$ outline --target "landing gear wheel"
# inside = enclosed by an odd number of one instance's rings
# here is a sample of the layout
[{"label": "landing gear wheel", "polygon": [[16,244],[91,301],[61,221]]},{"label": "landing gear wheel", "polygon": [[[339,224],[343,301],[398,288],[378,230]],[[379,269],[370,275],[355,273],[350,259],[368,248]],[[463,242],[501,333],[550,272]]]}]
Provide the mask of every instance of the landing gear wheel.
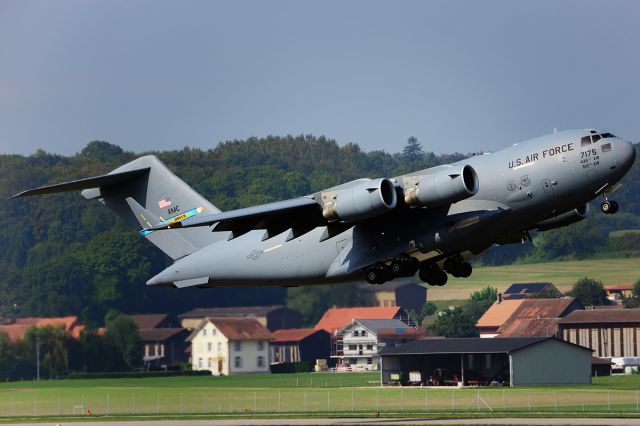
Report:
[{"label": "landing gear wheel", "polygon": [[459,269],[460,262],[453,258],[449,258],[447,259],[446,259],[443,266],[445,271],[455,277],[459,277]]},{"label": "landing gear wheel", "polygon": [[440,286],[444,286],[448,280],[448,276],[446,272],[440,269],[437,269],[434,273],[433,285]]},{"label": "landing gear wheel", "polygon": [[610,203],[612,208],[610,214],[614,214],[618,212],[619,207],[618,203],[615,201],[611,200]]},{"label": "landing gear wheel", "polygon": [[441,286],[447,283],[448,277],[447,273],[436,266],[432,264],[430,265],[426,265],[420,268],[419,273],[419,278],[423,281],[430,285],[435,286]]},{"label": "landing gear wheel", "polygon": [[392,261],[389,267],[390,274],[395,277],[404,277],[413,276],[419,268],[419,261],[412,257],[405,257],[403,258],[398,258]]},{"label": "landing gear wheel", "polygon": [[612,203],[608,200],[606,200],[601,203],[601,211],[606,214],[611,214],[613,207]]},{"label": "landing gear wheel", "polygon": [[368,283],[373,284],[383,284],[386,280],[386,274],[384,270],[379,268],[370,268],[366,273],[365,278]]},{"label": "landing gear wheel", "polygon": [[472,273],[472,265],[466,262],[464,262],[460,264],[459,272],[459,276],[463,278],[468,278]]}]

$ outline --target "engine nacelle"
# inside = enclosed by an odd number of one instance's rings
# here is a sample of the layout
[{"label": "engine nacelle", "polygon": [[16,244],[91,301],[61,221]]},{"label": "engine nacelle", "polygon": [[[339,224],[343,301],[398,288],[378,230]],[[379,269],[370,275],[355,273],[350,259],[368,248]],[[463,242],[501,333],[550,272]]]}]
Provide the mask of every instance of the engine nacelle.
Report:
[{"label": "engine nacelle", "polygon": [[587,203],[575,209],[553,217],[545,220],[536,224],[534,228],[540,231],[544,231],[569,225],[584,220],[588,216],[589,210],[589,205]]},{"label": "engine nacelle", "polygon": [[381,178],[366,181],[351,188],[338,191],[335,197],[331,202],[324,205],[323,210],[323,217],[331,222],[339,221],[346,222],[351,222],[376,216],[381,214],[396,207],[397,201],[395,186],[389,179]]},{"label": "engine nacelle", "polygon": [[454,203],[472,196],[478,192],[478,177],[474,168],[469,165],[465,165],[460,169],[454,168],[450,168],[431,174],[420,176],[416,176],[417,181],[412,182],[405,186],[404,199],[406,204],[410,206],[426,206],[430,208]]}]

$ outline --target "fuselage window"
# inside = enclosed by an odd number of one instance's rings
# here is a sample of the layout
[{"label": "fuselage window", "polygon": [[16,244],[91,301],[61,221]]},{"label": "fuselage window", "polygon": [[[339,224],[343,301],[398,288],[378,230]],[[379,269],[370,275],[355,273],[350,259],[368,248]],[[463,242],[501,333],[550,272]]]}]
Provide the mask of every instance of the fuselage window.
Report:
[{"label": "fuselage window", "polygon": [[586,136],[581,138],[581,146],[591,145],[591,138],[590,136]]},{"label": "fuselage window", "polygon": [[603,144],[601,147],[603,153],[611,151],[611,144],[609,143],[605,143],[607,144]]}]

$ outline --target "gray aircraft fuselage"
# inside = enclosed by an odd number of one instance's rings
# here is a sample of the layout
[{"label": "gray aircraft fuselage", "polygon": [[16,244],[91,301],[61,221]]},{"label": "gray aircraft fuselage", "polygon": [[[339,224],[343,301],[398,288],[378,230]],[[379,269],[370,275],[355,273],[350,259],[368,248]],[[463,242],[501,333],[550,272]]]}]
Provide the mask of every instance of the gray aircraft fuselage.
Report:
[{"label": "gray aircraft fuselage", "polygon": [[[358,222],[351,228],[330,238],[321,240],[326,227],[319,227],[292,239],[287,239],[288,231],[264,240],[265,231],[256,229],[230,240],[225,232],[218,233],[218,240],[177,261],[148,281],[149,286],[180,282],[190,285],[190,280],[209,286],[252,285],[289,285],[318,284],[361,279],[363,270],[375,264],[383,264],[402,254],[424,261],[441,262],[453,254],[467,258],[481,253],[493,244],[520,240],[539,223],[582,206],[608,190],[625,175],[635,160],[635,150],[632,144],[613,136],[586,144],[583,138],[591,134],[587,129],[558,132],[519,143],[495,153],[480,155],[455,163],[451,166],[471,165],[477,173],[479,187],[474,196],[443,207],[395,209],[367,220]],[[410,174],[392,179],[399,186]]]}]

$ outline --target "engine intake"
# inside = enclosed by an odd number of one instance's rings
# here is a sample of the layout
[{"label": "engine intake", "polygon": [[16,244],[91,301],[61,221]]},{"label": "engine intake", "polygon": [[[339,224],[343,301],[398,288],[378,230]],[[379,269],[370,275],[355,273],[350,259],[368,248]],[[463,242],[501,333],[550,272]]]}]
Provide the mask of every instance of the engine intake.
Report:
[{"label": "engine intake", "polygon": [[553,217],[545,220],[536,224],[534,228],[540,231],[544,231],[570,225],[583,220],[588,216],[589,210],[589,204],[585,202],[585,204],[575,209]]},{"label": "engine intake", "polygon": [[334,199],[323,206],[323,217],[331,222],[340,221],[347,223],[376,216],[394,208],[397,203],[397,197],[394,184],[388,179],[384,178],[370,180],[350,188],[338,191]]},{"label": "engine intake", "polygon": [[477,193],[479,187],[477,174],[474,168],[469,165],[465,165],[459,170],[451,168],[435,173],[421,176],[420,175],[415,183],[405,186],[405,194],[404,199],[406,204],[410,206],[426,206],[430,208],[454,203],[470,197]]}]

